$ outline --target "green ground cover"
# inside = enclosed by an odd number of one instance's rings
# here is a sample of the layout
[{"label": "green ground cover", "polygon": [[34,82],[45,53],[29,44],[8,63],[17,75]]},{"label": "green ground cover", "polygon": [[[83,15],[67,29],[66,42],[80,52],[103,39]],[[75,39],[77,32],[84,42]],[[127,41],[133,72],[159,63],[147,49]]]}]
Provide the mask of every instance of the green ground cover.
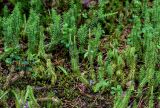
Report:
[{"label": "green ground cover", "polygon": [[58,108],[60,107],[69,108],[160,108],[160,86],[159,88],[160,80],[160,0],[76,0],[0,0],[0,108]]}]

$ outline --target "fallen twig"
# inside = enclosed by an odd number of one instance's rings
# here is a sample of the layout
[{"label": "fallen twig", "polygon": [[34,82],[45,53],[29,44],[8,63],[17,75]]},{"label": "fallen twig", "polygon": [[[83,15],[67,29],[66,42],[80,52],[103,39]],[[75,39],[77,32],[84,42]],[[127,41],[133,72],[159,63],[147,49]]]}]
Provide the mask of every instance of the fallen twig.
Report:
[{"label": "fallen twig", "polygon": [[46,97],[42,98],[38,98],[37,101],[42,102],[47,101],[51,101],[57,104],[61,103],[61,101],[56,97]]}]

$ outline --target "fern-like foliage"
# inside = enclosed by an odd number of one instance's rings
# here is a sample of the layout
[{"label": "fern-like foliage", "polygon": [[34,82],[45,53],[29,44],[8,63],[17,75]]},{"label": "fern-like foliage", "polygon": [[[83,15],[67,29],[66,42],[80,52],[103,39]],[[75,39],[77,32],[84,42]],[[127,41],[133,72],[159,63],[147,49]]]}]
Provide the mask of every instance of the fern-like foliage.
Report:
[{"label": "fern-like foliage", "polygon": [[36,11],[37,13],[41,12],[43,7],[41,6],[43,5],[42,0],[31,0],[30,3],[32,7],[32,9]]},{"label": "fern-like foliage", "polygon": [[99,8],[97,12],[98,18],[99,20],[104,21],[107,15],[105,12],[105,7],[108,2],[105,0],[99,0],[98,8]]},{"label": "fern-like foliage", "polygon": [[8,7],[5,5],[3,9],[3,17],[8,17],[9,13]]},{"label": "fern-like foliage", "polygon": [[78,37],[79,45],[79,49],[80,53],[84,53],[85,47],[87,44],[86,45],[87,41],[88,31],[89,31],[87,25],[85,24],[83,25],[81,25],[80,28],[79,28],[77,33]]},{"label": "fern-like foliage", "polygon": [[33,10],[31,10],[30,13],[29,19],[28,19],[26,27],[26,31],[28,38],[28,57],[30,58],[31,55],[36,53],[37,51],[38,45],[38,41],[39,37],[38,39],[40,28],[39,27],[40,19],[38,14]]},{"label": "fern-like foliage", "polygon": [[77,49],[76,34],[77,29],[76,25],[76,21],[75,16],[76,18],[75,10],[71,8],[72,9],[67,10],[69,11],[63,14],[63,29],[62,27],[63,33],[63,40],[61,42],[65,44],[65,46],[69,48],[70,58],[71,56],[71,62],[72,70],[79,73],[78,70],[79,72],[79,65],[78,67],[79,59],[79,53]]},{"label": "fern-like foliage", "polygon": [[[151,82],[153,79],[154,73],[155,73],[154,69],[150,68],[149,68],[145,71],[146,73],[142,79],[142,80],[139,85],[138,90],[138,96],[140,96],[142,94],[142,90],[146,83],[152,84],[151,83]],[[140,71],[143,72],[144,72],[144,70]]]},{"label": "fern-like foliage", "polygon": [[[98,24],[96,28],[95,26],[94,28],[91,35],[90,36],[89,38],[89,42],[88,45],[89,43],[88,48],[89,46],[88,51],[89,55],[92,55],[94,59],[96,57],[100,42],[100,39],[103,33],[104,33],[103,29],[102,29],[100,24]],[[91,36],[92,35],[95,37],[92,38]]]},{"label": "fern-like foliage", "polygon": [[74,11],[72,8],[67,11],[69,12],[65,12],[63,15],[63,25],[62,29],[63,35],[63,41],[62,39],[61,43],[64,43],[66,47],[72,46],[70,45],[73,44],[74,39],[74,35],[76,34],[77,27],[76,29],[76,21]]},{"label": "fern-like foliage", "polygon": [[[12,47],[14,48],[19,47],[19,42],[20,36],[19,38],[20,31],[22,24],[22,18],[20,9],[20,5],[21,4],[17,3],[11,15],[6,18],[4,16],[3,21],[3,32],[5,43],[5,48],[9,48]],[[14,43],[13,41],[14,39]]]},{"label": "fern-like foliage", "polygon": [[94,7],[89,7],[91,8],[89,13],[91,13],[93,14],[89,16],[90,20],[91,21],[87,22],[89,26],[90,29],[92,29],[98,25],[96,24],[100,21],[104,21],[107,15],[105,11],[105,7],[106,3],[109,3],[105,0],[100,0],[97,8],[99,8],[95,10]]},{"label": "fern-like foliage", "polygon": [[102,53],[99,53],[98,57],[98,61],[97,59],[99,67],[98,70],[98,80],[104,80],[105,75],[104,70],[105,72],[104,67],[104,65],[102,57]]},{"label": "fern-like foliage", "polygon": [[50,59],[47,59],[47,68],[46,72],[45,72],[48,77],[51,77],[51,84],[54,85],[57,79],[57,74],[56,76],[55,70],[52,64]]},{"label": "fern-like foliage", "polygon": [[2,38],[2,17],[0,17],[0,38]]},{"label": "fern-like foliage", "polygon": [[[13,27],[14,31],[14,34],[17,39],[19,38],[20,31],[22,24],[22,20],[21,9],[20,11],[21,7],[21,4],[19,3],[17,3],[11,15],[11,16],[13,19],[12,18],[13,24],[14,29]],[[19,43],[18,39],[16,43],[18,44]]]},{"label": "fern-like foliage", "polygon": [[[159,29],[160,17],[159,18],[160,14],[159,11],[160,13],[160,6],[159,8],[160,2],[159,0],[154,0],[153,3],[153,12],[152,13],[153,17],[152,15],[153,26],[156,30]],[[157,30],[157,32],[158,32],[158,31]]]},{"label": "fern-like foliage", "polygon": [[135,78],[135,76],[136,72],[135,74],[136,70],[136,60],[135,47],[130,47],[128,48],[127,48],[125,52],[125,56],[127,64],[127,65],[129,68],[130,69],[129,74],[129,78],[130,80],[134,80]]},{"label": "fern-like foliage", "polygon": [[[12,20],[11,17],[7,17],[9,18],[4,18],[3,21],[3,32],[4,38],[5,44],[4,42],[5,49],[10,48],[12,46],[14,46],[15,48],[15,46],[12,41],[14,40],[14,38],[12,34],[13,34],[12,24]],[[16,39],[15,37],[16,41],[18,41],[17,37]]]},{"label": "fern-like foliage", "polygon": [[[96,28],[95,26],[93,30],[92,31],[92,34],[90,29],[89,31],[89,35],[88,48],[86,54],[85,52],[85,57],[88,57],[88,59],[90,67],[90,76],[94,81],[95,79],[94,65],[93,65],[96,55],[97,57],[97,52],[99,47],[100,41],[100,39],[103,33],[103,31],[100,24],[98,24]],[[93,38],[91,37],[93,34]]]},{"label": "fern-like foliage", "polygon": [[99,80],[101,81],[97,81],[99,82],[97,83],[93,86],[93,90],[94,92],[103,91],[109,87],[110,85],[109,81],[105,80]]},{"label": "fern-like foliage", "polygon": [[[154,43],[156,43],[156,50],[157,54],[159,54],[160,52],[160,25],[159,27],[160,21],[160,8],[159,4],[160,6],[160,1],[158,0],[154,0],[153,5],[152,20],[153,21],[154,35],[155,36],[154,39]],[[157,64],[160,63],[160,55],[158,55],[157,56]]]},{"label": "fern-like foliage", "polygon": [[150,12],[149,9],[147,13],[146,11],[146,17],[145,24],[143,28],[144,38],[144,45],[143,43],[145,52],[144,57],[145,67],[148,68],[153,68],[153,69],[155,68],[156,60],[156,55],[157,57],[156,50],[156,43],[154,41],[155,36],[153,34],[154,31],[152,26],[150,22]]},{"label": "fern-like foliage", "polygon": [[122,97],[122,94],[115,96],[115,98],[114,107],[112,108],[126,108],[128,105],[129,100],[132,94],[132,92],[134,89],[133,85],[131,85],[129,89],[128,87],[128,89]]},{"label": "fern-like foliage", "polygon": [[63,37],[62,39],[61,26],[62,21],[61,20],[61,16],[57,14],[56,10],[52,9],[51,13],[52,23],[49,29],[50,29],[51,40],[50,44],[50,48],[48,49],[51,49],[56,45],[60,43],[61,40],[62,42]]},{"label": "fern-like foliage", "polygon": [[109,79],[112,79],[113,75],[113,70],[112,65],[108,59],[105,64],[105,71]]},{"label": "fern-like foliage", "polygon": [[44,35],[43,28],[41,27],[39,41],[38,54],[39,57],[45,57],[45,49],[44,40],[45,36]]},{"label": "fern-like foliage", "polygon": [[108,55],[107,55],[108,57],[105,63],[105,69],[107,76],[107,78],[116,78],[116,80],[118,83],[122,83],[124,84],[125,73],[123,69],[124,69],[125,65],[125,63],[123,55],[119,54],[117,49],[116,48],[108,50]]},{"label": "fern-like foliage", "polygon": [[154,97],[153,93],[154,91],[154,87],[152,85],[150,89],[151,89],[150,92],[149,103],[148,107],[149,105],[149,108],[154,108]]},{"label": "fern-like foliage", "polygon": [[[141,0],[133,0],[135,1],[131,1],[133,2],[133,6],[132,10],[134,15],[137,15],[141,17],[141,13],[140,15],[141,11],[141,8],[143,8]],[[146,1],[145,3],[147,3]],[[146,4],[145,5],[146,7]]]},{"label": "fern-like foliage", "polygon": [[135,47],[137,53],[141,56],[142,54],[141,48],[142,50],[141,46],[142,48],[141,42],[142,38],[141,40],[141,22],[139,17],[138,16],[134,16],[134,21],[135,19],[134,23],[134,27],[133,25],[132,31],[130,35],[129,41],[130,41],[131,46]]}]

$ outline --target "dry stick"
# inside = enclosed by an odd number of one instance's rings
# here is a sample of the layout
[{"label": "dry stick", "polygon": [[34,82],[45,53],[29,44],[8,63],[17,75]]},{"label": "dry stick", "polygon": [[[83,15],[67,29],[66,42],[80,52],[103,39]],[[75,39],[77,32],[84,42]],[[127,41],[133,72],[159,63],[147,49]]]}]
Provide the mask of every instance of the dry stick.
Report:
[{"label": "dry stick", "polygon": [[54,97],[45,97],[43,98],[37,98],[37,101],[43,102],[46,101],[52,101],[56,103],[60,103],[60,100],[58,98]]},{"label": "dry stick", "polygon": [[52,87],[45,86],[43,87],[33,86],[33,89],[37,91],[43,90],[47,90],[51,88]]}]

